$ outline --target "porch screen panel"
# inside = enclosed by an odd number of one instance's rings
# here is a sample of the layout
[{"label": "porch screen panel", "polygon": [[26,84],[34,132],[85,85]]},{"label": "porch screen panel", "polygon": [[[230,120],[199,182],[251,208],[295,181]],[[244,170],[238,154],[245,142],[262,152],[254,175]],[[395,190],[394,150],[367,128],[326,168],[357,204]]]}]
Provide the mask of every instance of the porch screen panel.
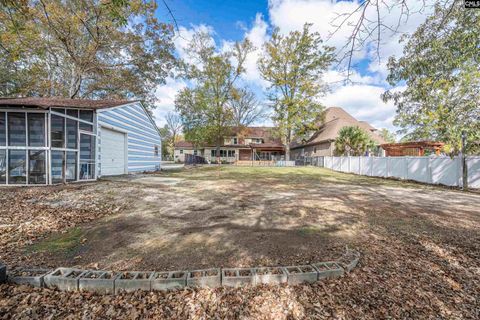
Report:
[{"label": "porch screen panel", "polygon": [[25,113],[15,112],[8,112],[8,136],[9,146],[26,146],[26,122]]},{"label": "porch screen panel", "polygon": [[45,146],[45,115],[42,113],[27,113],[28,131],[28,145],[30,146],[41,147]]},{"label": "porch screen panel", "polygon": [[95,137],[91,135],[81,134],[80,137],[80,180],[92,179],[96,178],[95,177]]},{"label": "porch screen panel", "polygon": [[28,184],[46,184],[46,178],[45,155],[45,150],[29,150],[29,171]]},{"label": "porch screen panel", "polygon": [[66,154],[66,168],[65,173],[66,177],[66,181],[73,181],[77,180],[77,152],[73,152],[67,151]]},{"label": "porch screen panel", "polygon": [[[93,111],[89,110],[80,110],[79,116],[80,114],[80,119],[90,122],[93,122]],[[93,127],[92,125],[81,122],[80,123],[80,129],[83,130],[92,132],[93,131]]]},{"label": "porch screen panel", "polygon": [[52,183],[62,183],[64,179],[63,171],[64,163],[65,152],[63,151],[52,151],[51,154],[51,171]]},{"label": "porch screen panel", "polygon": [[5,121],[6,117],[4,112],[0,112],[0,146],[5,146],[6,144],[6,123]]},{"label": "porch screen panel", "polygon": [[54,115],[52,113],[51,118],[51,146],[57,148],[64,148],[65,144],[65,118],[60,116]]},{"label": "porch screen panel", "polygon": [[9,172],[8,174],[9,184],[26,184],[26,150],[8,150],[8,162]]},{"label": "porch screen panel", "polygon": [[6,184],[6,150],[0,150],[0,184]]},{"label": "porch screen panel", "polygon": [[72,149],[77,149],[77,137],[78,133],[77,126],[77,121],[71,119],[67,119],[66,121],[67,135],[67,148]]}]

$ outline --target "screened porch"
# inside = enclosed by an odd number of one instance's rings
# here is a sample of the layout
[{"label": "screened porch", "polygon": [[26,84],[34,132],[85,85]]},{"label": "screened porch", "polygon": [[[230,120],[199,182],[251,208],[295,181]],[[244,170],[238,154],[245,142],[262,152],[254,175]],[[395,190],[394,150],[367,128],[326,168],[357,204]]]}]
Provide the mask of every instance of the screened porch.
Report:
[{"label": "screened porch", "polygon": [[93,110],[69,108],[24,108],[16,106],[0,106],[0,185],[43,185],[96,179],[96,165],[95,161],[96,147],[96,114]]}]

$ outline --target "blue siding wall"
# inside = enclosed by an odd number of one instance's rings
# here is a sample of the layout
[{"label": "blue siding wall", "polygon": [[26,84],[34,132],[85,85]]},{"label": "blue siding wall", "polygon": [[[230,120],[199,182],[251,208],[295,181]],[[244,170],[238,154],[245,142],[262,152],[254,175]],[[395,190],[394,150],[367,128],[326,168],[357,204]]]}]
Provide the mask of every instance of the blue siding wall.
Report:
[{"label": "blue siding wall", "polygon": [[[160,170],[161,154],[161,139],[157,130],[151,119],[144,109],[139,103],[136,103],[110,109],[106,109],[98,111],[99,163],[101,163],[101,126],[117,128],[127,132],[128,138],[128,169],[129,173],[147,171]],[[158,156],[155,156],[154,151],[156,145],[158,148]],[[99,165],[99,171],[101,166]]]}]

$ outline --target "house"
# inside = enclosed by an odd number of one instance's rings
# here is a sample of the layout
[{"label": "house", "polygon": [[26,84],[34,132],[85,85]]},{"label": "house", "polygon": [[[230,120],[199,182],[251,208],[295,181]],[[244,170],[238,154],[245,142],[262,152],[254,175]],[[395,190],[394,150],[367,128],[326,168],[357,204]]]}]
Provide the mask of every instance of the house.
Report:
[{"label": "house", "polygon": [[[273,130],[276,128],[270,127],[231,127],[229,133],[223,138],[223,142],[220,147],[220,154],[219,161],[226,163],[233,163],[237,161],[266,160],[279,160],[285,157],[285,150],[284,146],[279,139],[274,137]],[[216,151],[216,145],[210,144],[200,146],[196,146],[192,143],[187,141],[182,141],[175,144],[174,156],[174,160],[178,162],[185,162],[185,154],[190,154],[202,156],[209,162],[217,162]]]},{"label": "house", "polygon": [[393,157],[398,156],[423,156],[432,154],[439,155],[445,143],[440,142],[426,141],[416,141],[414,142],[408,142],[396,143],[382,144],[381,146],[385,151],[387,156]]},{"label": "house", "polygon": [[159,132],[150,115],[139,101],[60,99],[62,98],[1,98],[0,103],[0,185],[42,185],[69,182],[94,180],[100,176],[119,175],[135,172],[159,170],[161,159],[161,141]]},{"label": "house", "polygon": [[380,145],[385,143],[384,139],[377,134],[377,130],[365,121],[359,121],[352,116],[343,109],[339,107],[331,107],[325,110],[324,118],[322,123],[318,130],[307,140],[292,143],[290,147],[291,151],[291,159],[297,159],[301,157],[326,156],[331,156],[335,154],[334,149],[335,141],[338,136],[341,129],[348,126],[357,126],[364,130],[370,137],[373,141]]}]

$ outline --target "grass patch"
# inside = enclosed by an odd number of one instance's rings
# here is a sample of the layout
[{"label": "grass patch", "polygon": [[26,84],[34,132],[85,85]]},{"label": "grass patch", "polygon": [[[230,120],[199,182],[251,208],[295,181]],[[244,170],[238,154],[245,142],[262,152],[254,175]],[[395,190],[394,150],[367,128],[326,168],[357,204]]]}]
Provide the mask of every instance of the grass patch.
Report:
[{"label": "grass patch", "polygon": [[83,235],[83,231],[79,227],[75,227],[62,234],[52,236],[36,244],[32,245],[29,251],[34,252],[39,252],[62,253],[66,253],[70,252],[80,244]]},{"label": "grass patch", "polygon": [[314,234],[321,233],[322,231],[319,227],[313,226],[306,226],[299,229],[298,228],[298,233],[302,236],[309,236]]},{"label": "grass patch", "polygon": [[370,187],[375,187],[379,185],[385,186],[398,187],[421,189],[429,189],[437,187],[410,182],[388,179],[343,173],[319,167],[251,167],[229,166],[223,165],[221,166],[205,166],[177,172],[164,172],[165,176],[187,179],[191,181],[234,180],[241,182],[268,181],[272,184],[288,182],[290,185],[298,187],[309,185],[313,183],[317,185],[324,184],[349,185],[356,185]]}]

